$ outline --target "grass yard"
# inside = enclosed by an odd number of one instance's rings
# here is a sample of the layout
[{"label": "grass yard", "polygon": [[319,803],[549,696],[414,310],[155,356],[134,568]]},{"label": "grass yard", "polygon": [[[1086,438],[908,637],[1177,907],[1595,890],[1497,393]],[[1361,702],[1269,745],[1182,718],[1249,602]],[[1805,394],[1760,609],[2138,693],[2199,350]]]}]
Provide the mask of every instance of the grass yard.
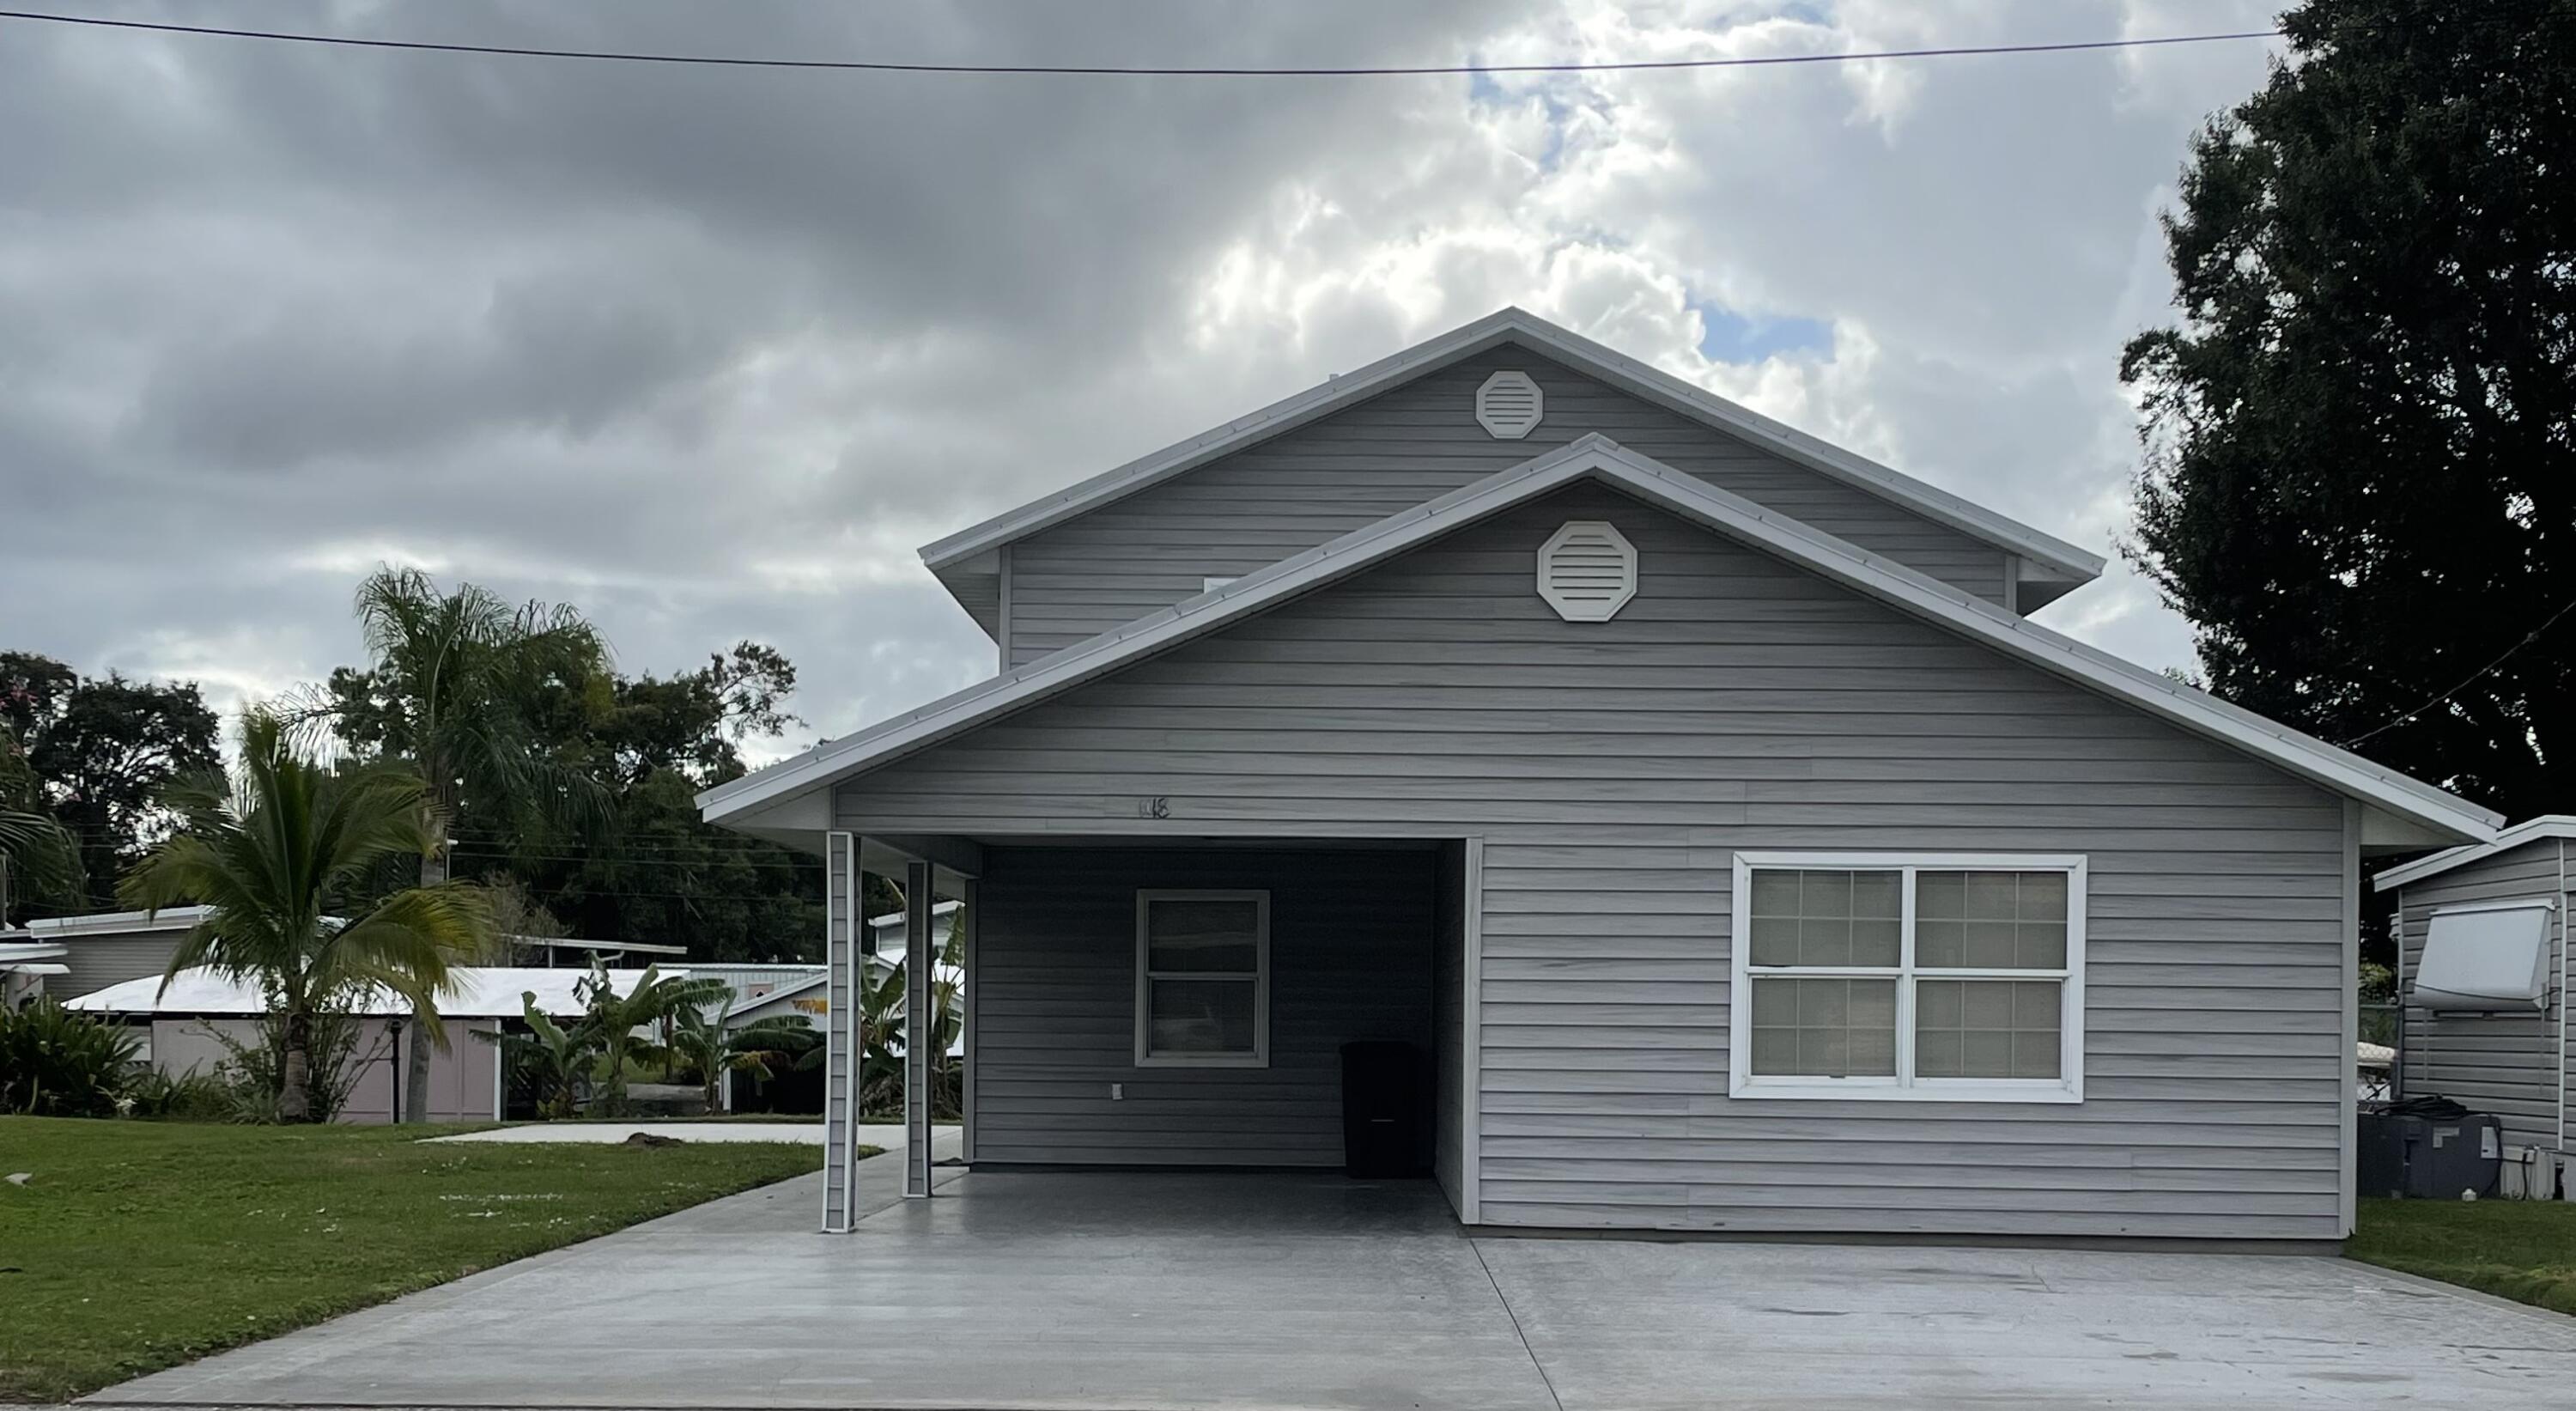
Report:
[{"label": "grass yard", "polygon": [[2576,1202],[2485,1200],[2473,1202],[2365,1198],[2360,1202],[2358,1231],[2345,1245],[2347,1256],[2377,1265],[2462,1286],[2566,1314],[2576,1315]]},{"label": "grass yard", "polygon": [[718,1197],[817,1169],[822,1154],[815,1144],[711,1143],[658,1148],[576,1144],[417,1144],[425,1127],[263,1127],[0,1117],[0,1174],[29,1172],[26,1185],[0,1184],[0,1401],[67,1399],[113,1382],[250,1342]]}]

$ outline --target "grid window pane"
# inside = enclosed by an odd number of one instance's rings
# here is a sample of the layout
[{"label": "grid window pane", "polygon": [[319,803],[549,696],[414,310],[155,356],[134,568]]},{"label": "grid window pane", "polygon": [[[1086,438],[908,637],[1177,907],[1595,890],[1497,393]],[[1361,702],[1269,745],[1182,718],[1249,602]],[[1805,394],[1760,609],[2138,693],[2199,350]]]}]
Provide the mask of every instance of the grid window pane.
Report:
[{"label": "grid window pane", "polygon": [[1765,870],[1752,874],[1747,960],[1757,966],[1894,967],[1901,957],[1901,874],[1891,871]]},{"label": "grid window pane", "polygon": [[1251,1055],[1256,1051],[1255,1030],[1257,983],[1250,979],[1161,979],[1149,981],[1149,1052],[1154,1055]]},{"label": "grid window pane", "polygon": [[1920,1077],[2011,1078],[2053,1079],[2061,1076],[2061,1030],[2063,981],[1934,980],[1916,981],[1915,1073]]},{"label": "grid window pane", "polygon": [[1259,961],[1259,907],[1254,899],[1165,899],[1150,900],[1147,915],[1150,969],[1159,972],[1258,974]]},{"label": "grid window pane", "polygon": [[1917,875],[1916,966],[1926,969],[2062,969],[2067,965],[2069,880],[2064,872],[1924,871]]},{"label": "grid window pane", "polygon": [[1753,1074],[1764,1076],[1892,1076],[1895,1071],[1894,1053],[1896,980],[1813,977],[1764,978],[1753,980],[1753,1029],[1750,1048]]}]

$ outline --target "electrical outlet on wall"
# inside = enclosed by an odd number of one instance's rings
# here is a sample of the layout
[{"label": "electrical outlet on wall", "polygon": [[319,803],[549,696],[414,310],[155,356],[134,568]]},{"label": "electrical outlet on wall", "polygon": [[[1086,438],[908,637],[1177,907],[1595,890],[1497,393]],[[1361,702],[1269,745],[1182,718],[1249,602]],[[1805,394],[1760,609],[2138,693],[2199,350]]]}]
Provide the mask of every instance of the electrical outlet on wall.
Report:
[{"label": "electrical outlet on wall", "polygon": [[1114,1082],[1109,1085],[1109,1093],[1112,1101],[1122,1101],[1124,1097],[1124,1083]]}]

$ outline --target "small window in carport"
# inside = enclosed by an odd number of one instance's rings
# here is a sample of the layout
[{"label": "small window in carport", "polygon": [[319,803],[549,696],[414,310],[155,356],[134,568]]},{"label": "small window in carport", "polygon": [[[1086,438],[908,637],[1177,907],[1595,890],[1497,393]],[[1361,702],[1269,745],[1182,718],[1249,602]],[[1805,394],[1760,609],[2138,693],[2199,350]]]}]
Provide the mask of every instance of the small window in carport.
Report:
[{"label": "small window in carport", "polygon": [[2555,916],[2552,902],[2523,901],[2452,908],[2434,912],[2408,1000],[2418,1007],[2442,1011],[2536,1010],[2544,1007],[2550,928]]}]

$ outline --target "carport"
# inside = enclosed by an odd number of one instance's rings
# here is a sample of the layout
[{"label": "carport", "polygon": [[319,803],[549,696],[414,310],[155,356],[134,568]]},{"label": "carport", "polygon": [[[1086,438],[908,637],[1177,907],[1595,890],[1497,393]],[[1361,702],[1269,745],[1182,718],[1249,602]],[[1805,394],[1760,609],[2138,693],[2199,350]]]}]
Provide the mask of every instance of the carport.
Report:
[{"label": "carport", "polygon": [[524,1407],[1046,1408],[1050,1411],[1300,1407],[1380,1411],[1528,1411],[1745,1406],[2420,1404],[2437,1397],[2501,1411],[2561,1406],[2576,1375],[2576,1321],[2335,1259],[2310,1256],[1470,1237],[1429,1182],[1354,1182],[1333,1173],[936,1172],[941,1200],[900,1202],[895,1161],[859,1162],[852,1236],[812,1234],[819,1176],[753,1192],[100,1393],[96,1403]]}]

